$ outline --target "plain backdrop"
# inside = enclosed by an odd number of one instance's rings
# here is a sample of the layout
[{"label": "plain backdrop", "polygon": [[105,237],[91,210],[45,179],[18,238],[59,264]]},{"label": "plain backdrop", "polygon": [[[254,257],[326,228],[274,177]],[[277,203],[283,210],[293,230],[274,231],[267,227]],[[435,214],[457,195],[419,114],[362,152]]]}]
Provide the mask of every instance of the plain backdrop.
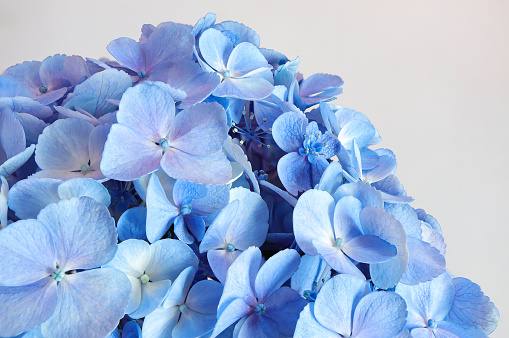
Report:
[{"label": "plain backdrop", "polygon": [[447,266],[454,275],[466,277],[479,284],[500,310],[501,322],[492,337],[509,337],[507,276],[509,241],[509,150],[509,0],[437,0],[417,1],[407,0],[317,1],[181,1],[104,1],[1,1],[0,5],[0,72],[9,66],[27,60],[41,60],[56,53],[76,54],[96,58],[107,56],[106,45],[113,39],[124,36],[138,39],[142,24],[172,21],[193,24],[208,12],[216,12],[219,21],[234,20],[248,25],[260,35],[262,47],[277,49],[292,59],[300,55],[302,73],[307,76],[320,72],[340,75],[345,82],[343,91],[336,103],[365,113],[384,137],[381,146],[394,150],[398,160],[397,174],[409,194],[414,197],[413,207],[422,208],[437,218],[441,225],[447,242]]}]

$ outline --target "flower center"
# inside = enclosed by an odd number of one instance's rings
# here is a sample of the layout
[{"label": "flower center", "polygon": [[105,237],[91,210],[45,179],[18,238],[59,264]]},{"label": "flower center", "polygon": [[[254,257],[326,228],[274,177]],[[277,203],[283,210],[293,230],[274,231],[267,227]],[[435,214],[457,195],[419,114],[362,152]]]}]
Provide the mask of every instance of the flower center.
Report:
[{"label": "flower center", "polygon": [[225,79],[229,78],[231,75],[230,71],[228,70],[224,70],[222,74]]},{"label": "flower center", "polygon": [[342,247],[344,242],[342,238],[337,238],[335,242],[335,246],[339,248],[341,248]]},{"label": "flower center", "polygon": [[39,88],[39,92],[42,94],[46,93],[48,89],[43,85],[42,84]]},{"label": "flower center", "polygon": [[147,72],[144,70],[141,71],[137,74],[140,79],[142,79],[146,77],[147,76]]},{"label": "flower center", "polygon": [[188,215],[192,212],[192,208],[189,204],[185,204],[181,206],[180,210],[182,215]]},{"label": "flower center", "polygon": [[62,281],[65,275],[65,272],[57,268],[51,275],[52,278],[58,282]]},{"label": "flower center", "polygon": [[80,171],[84,176],[91,171],[91,168],[89,164],[82,164],[80,170]]},{"label": "flower center", "polygon": [[317,296],[317,292],[315,291],[310,290],[306,290],[303,292],[303,296],[306,300],[311,301],[315,301]]},{"label": "flower center", "polygon": [[148,275],[144,274],[140,277],[141,282],[144,284],[148,283],[150,279]]},{"label": "flower center", "polygon": [[259,315],[263,315],[265,313],[266,309],[265,305],[263,304],[260,304],[256,305],[256,306],[254,310],[255,313]]},{"label": "flower center", "polygon": [[179,305],[179,309],[181,313],[185,313],[188,309],[188,307],[184,304],[180,306]]},{"label": "flower center", "polygon": [[437,324],[435,320],[433,319],[429,319],[428,322],[428,326],[432,329],[436,328],[437,326]]},{"label": "flower center", "polygon": [[326,148],[328,144],[320,142],[321,134],[317,132],[317,134],[306,135],[304,140],[303,145],[299,150],[299,155],[307,156],[309,163],[315,163],[318,157],[325,156],[325,153],[322,151],[325,146]]},{"label": "flower center", "polygon": [[234,244],[230,243],[227,245],[227,250],[230,252],[234,252],[236,248]]},{"label": "flower center", "polygon": [[168,139],[164,138],[162,138],[161,140],[160,138],[159,145],[164,149],[165,149],[169,147],[170,145],[170,143]]}]

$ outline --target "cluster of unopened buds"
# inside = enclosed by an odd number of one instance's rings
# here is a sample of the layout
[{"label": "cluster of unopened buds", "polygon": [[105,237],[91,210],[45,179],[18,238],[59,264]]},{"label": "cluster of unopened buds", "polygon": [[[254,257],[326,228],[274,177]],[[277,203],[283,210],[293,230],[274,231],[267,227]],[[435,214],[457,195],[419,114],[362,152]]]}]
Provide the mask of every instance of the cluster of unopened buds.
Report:
[{"label": "cluster of unopened buds", "polygon": [[497,327],[499,312],[473,281],[452,275],[446,268],[445,243],[439,223],[422,209],[414,209],[409,203],[413,201],[395,176],[396,158],[391,150],[375,147],[382,141],[379,133],[364,114],[332,103],[343,90],[340,76],[318,73],[305,78],[299,71],[299,57],[291,60],[276,50],[260,48],[260,39],[253,29],[234,21],[217,22],[215,14],[208,14],[193,26],[169,22],[143,26],[140,39],[118,38],[106,47],[114,60],[58,55],[9,67],[0,78],[0,337],[51,337],[411,337],[485,337]]}]

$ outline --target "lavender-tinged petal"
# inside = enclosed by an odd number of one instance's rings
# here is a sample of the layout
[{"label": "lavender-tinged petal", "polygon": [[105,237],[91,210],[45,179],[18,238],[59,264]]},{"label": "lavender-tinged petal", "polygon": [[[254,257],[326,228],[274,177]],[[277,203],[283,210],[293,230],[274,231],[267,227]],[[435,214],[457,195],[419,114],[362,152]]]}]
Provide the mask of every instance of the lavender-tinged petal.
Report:
[{"label": "lavender-tinged petal", "polygon": [[219,75],[216,73],[208,73],[204,72],[194,76],[184,83],[180,89],[184,91],[187,95],[185,99],[181,103],[179,106],[181,108],[187,108],[206,99],[217,87],[220,83],[221,80]]},{"label": "lavender-tinged petal", "polygon": [[385,204],[384,209],[389,212],[400,222],[404,229],[408,237],[420,239],[422,231],[421,228],[421,222],[413,208],[409,204],[395,203]]},{"label": "lavender-tinged petal", "polygon": [[378,336],[381,337],[394,337],[403,330],[406,320],[406,305],[404,300],[398,294],[391,292],[374,292],[363,297],[359,302],[355,310],[353,318],[352,336],[362,338],[366,338]]},{"label": "lavender-tinged petal", "polygon": [[293,336],[294,331],[299,318],[299,314],[308,303],[305,299],[300,296],[296,291],[288,287],[282,287],[278,289],[265,301],[266,311],[263,316],[271,319],[277,324],[279,333],[286,336]]},{"label": "lavender-tinged petal", "polygon": [[[0,152],[4,152],[0,154],[0,161],[4,162],[7,159],[11,158],[16,155],[24,151],[26,146],[25,134],[22,126],[16,118],[13,112],[8,108],[3,108],[0,113]],[[1,158],[5,156],[7,158]]]},{"label": "lavender-tinged petal", "polygon": [[0,286],[0,301],[2,305],[2,310],[0,313],[0,332],[7,337],[15,336],[25,331],[32,329],[48,319],[52,314],[58,302],[57,293],[57,284],[52,278],[44,278],[34,283],[27,285],[12,287],[6,287]]},{"label": "lavender-tinged petal", "polygon": [[175,149],[169,148],[170,150],[165,153],[161,161],[161,166],[168,175],[173,178],[201,184],[215,184],[222,185],[230,180],[232,172],[232,167],[221,149],[209,155],[194,155]]},{"label": "lavender-tinged petal", "polygon": [[0,107],[9,107],[13,112],[29,114],[35,117],[40,118],[46,118],[54,114],[51,108],[36,101],[30,98],[21,96],[15,97],[6,97],[0,98]]},{"label": "lavender-tinged petal", "polygon": [[189,232],[186,225],[184,218],[180,215],[174,219],[174,232],[178,239],[183,242],[189,245],[193,243],[195,239],[194,238]]},{"label": "lavender-tinged petal", "polygon": [[56,54],[56,55],[45,58],[42,62],[39,70],[39,74],[41,79],[42,84],[50,91],[61,89],[63,87],[68,87],[73,84],[68,80],[66,72],[64,67],[64,63],[68,56],[61,54]]},{"label": "lavender-tinged petal", "polygon": [[474,327],[467,325],[461,325],[456,323],[452,323],[447,321],[442,321],[438,323],[437,322],[437,326],[433,331],[435,338],[458,338],[462,337],[475,338],[487,338],[487,335],[480,330]]},{"label": "lavender-tinged petal", "polygon": [[264,264],[263,264],[258,273],[255,280],[255,289],[258,301],[263,303],[293,275],[298,268],[300,261],[300,257],[296,250],[291,249],[287,249],[277,253],[273,256]]},{"label": "lavender-tinged petal", "polygon": [[148,72],[164,62],[173,61],[182,58],[190,59],[193,53],[193,48],[195,40],[192,34],[189,26],[175,23],[169,23],[162,26],[158,26],[155,31],[151,33],[146,42],[142,47],[144,53],[146,70]]},{"label": "lavender-tinged petal", "polygon": [[88,197],[81,197],[68,200],[62,200],[55,204],[50,204],[39,213],[37,220],[45,225],[54,238],[60,239],[55,244],[56,255],[60,268],[66,271],[74,269],[89,269],[105,264],[113,258],[117,249],[117,234],[114,220],[105,206]]},{"label": "lavender-tinged petal", "polygon": [[85,79],[90,76],[90,72],[87,65],[85,61],[81,56],[74,55],[67,57],[64,61],[63,66],[66,76],[69,81],[71,85],[74,85]]},{"label": "lavender-tinged petal", "polygon": [[394,173],[396,169],[397,163],[395,159],[388,156],[380,156],[379,159],[378,165],[372,169],[368,171],[363,173],[364,179],[370,182],[376,182],[381,180],[385,178],[389,175]]},{"label": "lavender-tinged petal", "polygon": [[345,125],[341,130],[338,136],[339,140],[344,147],[348,150],[352,149],[352,141],[355,139],[359,148],[365,147],[373,138],[375,134],[375,128],[369,123],[359,120],[353,120]]},{"label": "lavender-tinged petal", "polygon": [[308,78],[302,81],[300,85],[300,94],[306,102],[307,104],[311,104],[316,103],[324,99],[329,98],[342,92],[342,88],[340,88],[343,84],[343,80],[339,76],[327,74],[317,73],[319,74],[314,74]]},{"label": "lavender-tinged petal", "polygon": [[348,274],[342,274],[333,278],[324,284],[320,292],[317,297],[314,308],[314,315],[318,322],[331,331],[336,332],[342,335],[351,335],[353,315],[354,311],[362,297],[370,293],[369,283],[364,280]]},{"label": "lavender-tinged petal", "polygon": [[67,275],[59,285],[58,292],[58,304],[52,316],[41,325],[42,334],[46,337],[73,337],[77,336],[98,337],[104,337],[114,330],[120,320],[124,315],[124,310],[128,302],[131,286],[125,274],[115,269],[103,268]]},{"label": "lavender-tinged petal", "polygon": [[236,78],[240,78],[245,76],[252,72],[261,68],[272,68],[268,64],[265,58],[261,53],[257,47],[250,43],[244,42],[237,45],[233,50],[228,60],[227,66],[226,68],[231,72],[231,76]]},{"label": "lavender-tinged petal", "polygon": [[326,192],[317,190],[310,190],[302,195],[299,199],[293,213],[295,239],[300,248],[307,254],[315,256],[318,252],[312,243],[313,241],[334,242],[334,236],[332,227],[332,223],[334,210],[334,201],[330,195]]},{"label": "lavender-tinged petal", "polygon": [[67,93],[68,89],[67,87],[63,87],[63,88],[58,89],[47,93],[42,95],[37,98],[37,102],[44,105],[49,105],[55,102],[60,99]]},{"label": "lavender-tinged petal", "polygon": [[211,27],[222,32],[229,31],[235,34],[238,38],[239,42],[248,42],[258,47],[260,43],[260,39],[258,35],[255,31],[241,23],[233,21],[224,21],[215,25]]},{"label": "lavender-tinged petal", "polygon": [[51,233],[41,224],[35,220],[22,220],[10,225],[1,231],[0,242],[0,252],[3,262],[9,262],[8,264],[4,264],[0,270],[0,285],[9,286],[20,286],[29,284],[37,281],[52,274],[56,267],[56,259],[55,250]]},{"label": "lavender-tinged petal", "polygon": [[377,263],[384,262],[396,256],[397,252],[396,247],[381,239],[376,236],[370,235],[360,235],[345,243],[342,248],[343,252],[356,261],[364,263]]},{"label": "lavender-tinged petal", "polygon": [[120,241],[124,241],[128,239],[147,239],[146,234],[146,230],[147,208],[142,206],[127,209],[120,217],[117,223],[117,228],[118,236]]},{"label": "lavender-tinged petal", "polygon": [[150,259],[150,245],[145,241],[133,239],[128,239],[118,245],[118,249],[113,259],[104,266],[114,268],[123,272],[127,275],[136,278],[141,277],[144,273]]},{"label": "lavender-tinged petal", "polygon": [[145,62],[143,53],[139,43],[132,39],[124,37],[112,41],[108,44],[107,49],[110,54],[123,65],[133,71],[138,72],[145,69]]},{"label": "lavender-tinged petal", "polygon": [[136,131],[139,135],[138,137],[158,143],[160,139],[167,136],[175,116],[175,108],[174,101],[170,93],[169,85],[161,83],[143,83],[134,87],[128,88],[122,97],[117,114],[118,123],[127,126]]},{"label": "lavender-tinged petal", "polygon": [[89,123],[81,119],[73,118],[54,121],[52,125],[48,126],[41,135],[35,153],[35,159],[39,167],[44,170],[65,170],[70,171],[79,170],[83,164],[87,164],[90,159],[88,145],[89,137],[94,127]]},{"label": "lavender-tinged petal", "polygon": [[162,156],[162,148],[148,140],[140,138],[139,133],[134,130],[119,124],[114,124],[111,128],[104,149],[100,167],[101,171],[106,177],[124,181],[129,181],[134,180],[159,169]]},{"label": "lavender-tinged petal", "polygon": [[208,29],[201,34],[198,42],[201,54],[206,63],[216,71],[219,72],[226,70],[226,66],[229,57],[233,49],[232,43],[228,39],[228,38],[219,31],[215,29]]},{"label": "lavender-tinged petal", "polygon": [[213,331],[216,321],[217,321],[216,314],[202,314],[188,308],[181,316],[177,324],[174,328],[172,332],[172,337],[178,338],[199,337]]},{"label": "lavender-tinged petal", "polygon": [[168,136],[170,146],[191,154],[198,155],[206,155],[215,152],[221,148],[227,136],[228,128],[226,124],[226,114],[222,106],[217,103],[200,103],[181,112],[176,116]]},{"label": "lavender-tinged petal", "polygon": [[42,134],[43,130],[47,127],[47,124],[43,121],[31,115],[24,113],[16,113],[16,117],[22,126],[25,133],[27,146],[28,145],[36,144],[38,141],[38,137]]},{"label": "lavender-tinged petal", "polygon": [[166,295],[164,300],[161,304],[162,307],[167,309],[171,307],[178,306],[182,305],[185,302],[186,296],[192,283],[196,273],[196,269],[194,269],[191,265],[182,271],[174,281],[170,289]]},{"label": "lavender-tinged petal", "polygon": [[182,242],[174,239],[164,239],[150,245],[150,260],[146,266],[145,273],[149,276],[151,281],[169,280],[173,280],[186,268],[190,266],[194,267],[196,270],[198,267],[198,259],[191,248]]},{"label": "lavender-tinged petal", "polygon": [[492,333],[496,328],[500,318],[499,311],[486,295],[485,296],[478,285],[465,278],[458,277],[453,279],[452,282],[455,288],[455,294],[453,304],[448,316],[448,321],[455,323],[473,326],[481,330],[487,335]]},{"label": "lavender-tinged petal", "polygon": [[277,336],[278,328],[277,324],[271,319],[267,317],[263,316],[259,316],[255,314],[251,314],[242,324],[238,332],[238,338],[261,338],[270,337],[272,334],[275,338]]},{"label": "lavender-tinged petal", "polygon": [[207,13],[204,17],[200,18],[197,22],[193,27],[192,32],[193,35],[196,36],[200,35],[203,31],[207,29],[215,23],[216,18],[216,14],[214,13]]},{"label": "lavender-tinged petal", "polygon": [[223,248],[225,239],[228,229],[235,218],[239,207],[240,201],[234,200],[223,209],[217,216],[206,232],[202,241],[199,248],[201,254],[210,250]]},{"label": "lavender-tinged petal", "polygon": [[440,275],[445,272],[446,261],[442,254],[436,248],[421,240],[409,237],[407,239],[407,246],[409,254],[409,259],[407,267],[400,281],[405,284],[412,285],[428,281]]},{"label": "lavender-tinged petal", "polygon": [[422,236],[422,240],[430,244],[438,250],[442,256],[445,256],[446,248],[446,244],[444,239],[440,232],[430,227],[423,222],[421,224]]},{"label": "lavender-tinged petal", "polygon": [[256,100],[265,98],[271,94],[274,88],[270,82],[262,78],[250,77],[244,78],[229,78],[220,83],[213,93],[215,96],[233,98],[245,100]]},{"label": "lavender-tinged petal", "polygon": [[210,266],[216,278],[224,285],[226,281],[227,277],[227,273],[229,268],[242,252],[243,251],[237,250],[230,252],[226,249],[216,250],[212,249],[207,252],[207,258]]},{"label": "lavender-tinged petal", "polygon": [[217,307],[223,291],[223,285],[215,281],[211,280],[204,280],[198,282],[192,287],[187,296],[185,303],[188,308],[200,314],[214,315],[214,323],[217,311]]},{"label": "lavender-tinged petal", "polygon": [[7,68],[3,74],[4,76],[0,77],[0,96],[3,97],[7,96],[11,97],[18,96],[24,96],[34,98],[36,97],[30,90],[37,91],[42,84],[39,74],[39,70],[41,65],[40,61],[27,61]]}]

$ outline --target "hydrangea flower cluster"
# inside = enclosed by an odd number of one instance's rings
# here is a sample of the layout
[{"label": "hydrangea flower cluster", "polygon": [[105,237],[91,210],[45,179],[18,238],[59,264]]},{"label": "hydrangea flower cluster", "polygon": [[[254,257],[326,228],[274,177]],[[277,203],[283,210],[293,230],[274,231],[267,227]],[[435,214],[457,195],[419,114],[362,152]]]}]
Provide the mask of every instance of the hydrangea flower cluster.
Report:
[{"label": "hydrangea flower cluster", "polygon": [[218,22],[211,12],[192,26],[170,22],[143,26],[139,41],[124,37],[114,40],[106,47],[114,59],[96,59],[60,55],[10,66],[0,78],[0,337],[419,337],[485,337],[495,330],[500,316],[497,309],[476,283],[453,275],[446,268],[446,246],[440,225],[431,215],[408,204],[413,201],[396,177],[396,157],[391,150],[379,147],[381,135],[364,114],[331,103],[343,90],[340,76],[318,73],[305,78],[299,71],[300,58],[291,60],[278,51],[260,47],[260,39],[253,29],[235,21]]}]

